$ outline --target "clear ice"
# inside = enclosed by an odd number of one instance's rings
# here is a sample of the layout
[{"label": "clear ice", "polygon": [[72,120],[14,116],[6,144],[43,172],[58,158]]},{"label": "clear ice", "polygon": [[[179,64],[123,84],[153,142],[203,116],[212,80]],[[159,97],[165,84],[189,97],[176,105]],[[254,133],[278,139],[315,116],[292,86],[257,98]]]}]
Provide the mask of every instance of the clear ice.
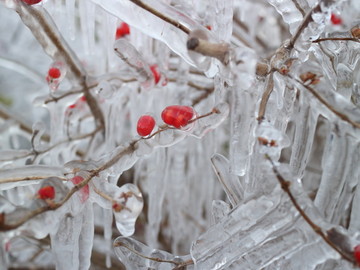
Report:
[{"label": "clear ice", "polygon": [[[197,270],[246,269],[343,270],[360,268],[360,261],[354,254],[354,248],[360,244],[360,110],[360,41],[360,5],[358,0],[168,0],[90,0],[42,1],[30,6],[24,0],[0,0],[0,232],[0,269],[122,269]],[[161,117],[162,110],[169,105],[193,106],[195,114],[187,126],[178,129],[165,125]],[[144,114],[152,115],[157,123],[148,138],[137,135],[137,120]],[[54,198],[41,198],[38,190],[50,186],[55,189]],[[121,22],[129,25],[129,32],[117,39],[115,34]],[[59,68],[60,76],[52,79],[48,73],[51,68]],[[153,68],[156,64],[161,75],[158,84]],[[194,49],[190,45],[194,38],[198,43]]]}]

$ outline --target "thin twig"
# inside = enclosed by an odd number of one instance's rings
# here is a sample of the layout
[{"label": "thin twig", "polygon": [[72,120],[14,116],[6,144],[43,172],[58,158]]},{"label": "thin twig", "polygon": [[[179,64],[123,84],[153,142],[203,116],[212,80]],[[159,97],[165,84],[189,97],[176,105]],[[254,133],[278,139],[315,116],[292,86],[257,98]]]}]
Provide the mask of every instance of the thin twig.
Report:
[{"label": "thin twig", "polygon": [[336,115],[341,119],[346,122],[347,122],[356,128],[360,128],[360,123],[358,123],[352,120],[346,115],[338,111],[330,104],[314,89],[308,85],[297,79],[288,74],[284,76],[286,76],[292,79],[298,83],[306,89],[314,96],[324,105],[332,112]]},{"label": "thin twig", "polygon": [[[97,176],[103,171],[109,168],[119,161],[123,156],[132,154],[136,149],[136,145],[139,141],[148,139],[168,129],[175,129],[167,126],[163,129],[159,130],[150,136],[138,139],[133,141],[126,147],[121,151],[115,155],[109,160],[102,165],[95,169],[87,171],[89,174],[85,177],[83,181],[72,188],[60,202],[56,203],[48,204],[49,205],[34,210],[29,213],[21,218],[16,222],[11,224],[7,224],[4,222],[0,223],[0,231],[6,231],[13,230],[24,224],[24,223],[37,216],[43,213],[48,211],[52,211],[57,209],[64,205],[72,196],[72,195],[85,186],[92,180],[92,178]],[[219,112],[215,107],[211,112],[200,116],[189,121],[189,124],[195,121]]]},{"label": "thin twig", "polygon": [[[18,1],[19,6],[16,10],[26,26],[31,30],[34,36],[50,57],[54,56],[48,51],[48,40],[51,40],[52,45],[56,47],[57,51],[56,55],[59,55],[66,65],[73,76],[78,79],[82,88],[88,104],[93,115],[97,125],[104,128],[105,122],[102,112],[96,99],[91,94],[86,82],[87,74],[80,61],[62,36],[58,29],[52,25],[56,25],[51,21],[51,16],[43,9],[39,10],[21,1]],[[36,20],[36,24],[31,20]]]},{"label": "thin twig", "polygon": [[301,34],[308,25],[313,21],[312,17],[313,13],[320,12],[321,10],[320,3],[318,3],[304,18],[301,24],[298,28],[295,34],[291,37],[290,42],[288,48],[291,49],[293,48],[296,42]]},{"label": "thin twig", "polygon": [[15,160],[20,159],[34,155],[35,156],[39,156],[37,155],[43,154],[62,144],[71,142],[84,139],[93,136],[101,130],[100,126],[93,131],[89,133],[81,135],[78,136],[70,139],[61,141],[43,150],[36,150],[34,149],[33,151],[21,156],[19,156],[9,159],[1,159],[0,157],[0,162],[7,161]]},{"label": "thin twig", "polygon": [[128,0],[140,7],[144,9],[161,19],[170,24],[171,24],[176,27],[183,31],[184,33],[189,34],[190,34],[190,29],[189,29],[185,26],[179,22],[171,18],[166,16],[150,6],[144,3],[140,0]]},{"label": "thin twig", "polygon": [[272,92],[274,87],[273,72],[274,71],[272,71],[267,81],[266,88],[262,96],[259,108],[259,111],[257,120],[260,122],[264,119],[264,116],[266,111],[266,107],[270,96]]},{"label": "thin twig", "polygon": [[[205,99],[214,92],[212,91],[207,91],[205,92],[198,97],[194,99],[193,98],[192,105],[193,106],[194,106],[201,102],[201,101]],[[211,89],[214,90],[214,89],[215,88]]]},{"label": "thin twig", "polygon": [[[0,107],[0,118],[8,120],[9,119],[13,120],[18,124],[20,129],[30,134],[32,134],[32,127],[23,121],[23,120],[16,116],[11,112],[11,113],[7,110],[1,104]],[[48,134],[43,134],[41,138],[41,140],[48,142],[50,141],[50,138]]]},{"label": "thin twig", "polygon": [[[4,179],[0,180],[0,184],[8,183],[12,183],[26,181],[42,180],[47,179],[50,177],[48,176],[37,175],[35,176],[17,177],[12,178],[8,179]],[[60,177],[55,177],[58,178],[60,180],[64,181],[68,180],[64,177],[62,178]]]},{"label": "thin twig", "polygon": [[127,249],[131,252],[145,259],[157,262],[164,263],[169,263],[173,264],[177,266],[178,267],[173,269],[179,269],[179,267],[183,267],[194,263],[191,259],[187,261],[183,262],[177,262],[177,261],[161,259],[156,257],[150,257],[142,254],[134,249],[123,243],[119,241],[118,241],[114,243],[114,247],[123,247]]},{"label": "thin twig", "polygon": [[355,42],[360,43],[360,40],[357,38],[350,38],[352,37],[344,38],[339,38],[341,37],[337,38],[333,37],[334,38],[320,38],[313,41],[311,42],[314,43],[319,43],[325,41],[351,41]]},{"label": "thin twig", "polygon": [[327,235],[322,231],[321,227],[320,227],[314,223],[311,219],[304,211],[298,203],[296,199],[293,195],[290,189],[290,182],[284,179],[277,169],[274,163],[270,157],[270,156],[266,154],[265,157],[271,164],[272,165],[272,169],[276,176],[281,186],[281,187],[288,196],[290,199],[292,203],[299,213],[314,231],[317,234],[332,248],[341,255],[342,258],[352,263],[352,264],[356,264],[354,258],[350,257],[345,253],[329,239]]},{"label": "thin twig", "polygon": [[306,13],[305,12],[300,5],[297,0],[292,0],[292,1],[295,6],[299,11],[302,15],[304,18],[306,15]]}]

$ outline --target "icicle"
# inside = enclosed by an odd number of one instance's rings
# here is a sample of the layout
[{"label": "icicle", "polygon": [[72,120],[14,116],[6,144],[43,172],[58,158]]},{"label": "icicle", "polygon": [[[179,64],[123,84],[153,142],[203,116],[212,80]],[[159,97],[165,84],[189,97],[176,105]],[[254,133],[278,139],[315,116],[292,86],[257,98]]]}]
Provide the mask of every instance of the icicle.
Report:
[{"label": "icicle", "polygon": [[103,214],[103,219],[104,237],[105,243],[107,247],[105,248],[106,250],[106,267],[110,268],[111,266],[111,261],[112,241],[112,231],[113,215],[112,211],[105,209],[102,210]]},{"label": "icicle", "polygon": [[[195,64],[188,55],[188,51],[186,47],[187,35],[179,29],[151,14],[131,2],[115,2],[108,0],[91,0],[95,3],[99,5],[112,14],[150,36],[166,43],[171,49],[182,57],[186,61],[190,64],[195,65]],[[150,6],[161,13],[162,13],[183,24],[191,30],[202,29],[206,31],[206,28],[201,25],[183,13],[177,10],[171,6],[161,2],[150,0],[145,3]]]},{"label": "icicle", "polygon": [[67,21],[69,35],[71,40],[74,40],[75,38],[76,29],[75,26],[75,4],[76,0],[69,0],[65,2],[66,7]]},{"label": "icicle", "polygon": [[154,86],[154,80],[149,64],[147,64],[144,58],[136,49],[131,43],[124,39],[119,39],[115,42],[114,49],[116,54],[124,61],[128,64],[133,71],[137,73],[137,79],[145,89],[149,89]]},{"label": "icicle", "polygon": [[87,203],[83,210],[81,214],[83,218],[80,235],[79,236],[79,247],[78,245],[79,251],[79,270],[86,270],[90,268],[91,264],[91,258],[93,246],[94,230],[94,217],[93,208],[91,203]]},{"label": "icicle", "polygon": [[[72,79],[79,84],[84,77],[85,72],[79,60],[71,49],[64,40],[51,17],[46,10],[39,6],[35,7],[30,6],[20,1],[16,8],[17,11],[24,23],[32,32],[35,37],[42,46],[46,53],[55,60],[66,64],[69,69],[69,74],[71,74]],[[51,29],[46,28],[51,26]]]},{"label": "icicle", "polygon": [[238,178],[234,175],[229,172],[229,163],[227,159],[221,155],[217,154],[215,154],[211,159],[213,166],[213,167],[220,182],[227,195],[229,200],[231,203],[233,207],[239,204],[242,200],[244,191]]},{"label": "icicle", "polygon": [[282,16],[284,21],[289,25],[291,35],[292,34],[294,34],[301,22],[307,11],[302,9],[300,10],[298,9],[293,1],[272,0],[268,0],[269,3],[275,7],[278,13]]},{"label": "icicle", "polygon": [[225,203],[224,201],[218,200],[214,200],[212,204],[212,210],[213,220],[213,224],[215,224],[220,223],[222,219],[228,215],[231,209],[229,204]]}]

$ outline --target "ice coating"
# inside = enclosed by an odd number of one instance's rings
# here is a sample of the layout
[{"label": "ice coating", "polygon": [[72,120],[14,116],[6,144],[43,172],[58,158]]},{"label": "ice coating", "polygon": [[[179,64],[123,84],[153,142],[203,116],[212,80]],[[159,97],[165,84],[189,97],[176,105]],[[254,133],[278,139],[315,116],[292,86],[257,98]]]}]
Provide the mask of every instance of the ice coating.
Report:
[{"label": "ice coating", "polygon": [[[190,64],[195,65],[194,61],[189,57],[186,46],[187,34],[171,25],[152,15],[151,14],[147,20],[143,20],[148,16],[146,11],[143,10],[130,1],[120,2],[113,2],[110,0],[93,0],[93,2],[101,6],[112,14],[120,18],[129,24],[157,39],[162,41],[178,54],[186,61]],[[205,29],[205,28],[189,17],[165,3],[156,1],[148,0],[146,4],[154,8],[173,18],[183,24],[191,30],[199,29]]]},{"label": "ice coating", "polygon": [[[36,5],[26,7],[22,1],[5,0],[0,7],[0,70],[0,260],[4,268],[31,267],[42,269],[82,269],[111,267],[121,269],[120,260],[130,269],[272,269],[352,269],[353,248],[360,244],[359,193],[359,41],[353,38],[359,23],[359,1],[272,0],[264,1],[241,0],[233,1],[216,0],[132,1],[95,0],[43,1]],[[305,221],[279,184],[272,168],[277,168],[284,179],[289,182],[292,194],[303,210],[333,243],[350,257],[343,257],[326,243]],[[192,107],[196,113],[190,124],[179,128],[164,125],[160,116],[164,108],[175,104]],[[142,139],[135,131],[139,116],[150,113],[158,123],[150,136]],[[64,65],[64,78],[58,86],[54,80],[50,86],[45,78],[51,67],[60,62]],[[187,50],[186,43],[190,37],[202,38],[211,49],[203,54]],[[54,200],[37,197],[39,189],[51,185],[56,189]],[[131,32],[116,42],[116,27],[123,22],[129,23]],[[11,231],[6,227],[41,209],[45,210]],[[217,55],[218,49],[228,48],[228,63],[205,55]],[[158,65],[162,77],[156,86],[150,67]],[[133,238],[120,238],[111,243],[120,234],[134,234]],[[100,111],[104,122],[94,120]],[[64,199],[65,203],[55,210],[51,209]],[[332,14],[342,19],[335,24]],[[96,114],[90,104],[97,104]],[[83,97],[90,92],[92,99]],[[151,15],[154,10],[162,14]]]}]

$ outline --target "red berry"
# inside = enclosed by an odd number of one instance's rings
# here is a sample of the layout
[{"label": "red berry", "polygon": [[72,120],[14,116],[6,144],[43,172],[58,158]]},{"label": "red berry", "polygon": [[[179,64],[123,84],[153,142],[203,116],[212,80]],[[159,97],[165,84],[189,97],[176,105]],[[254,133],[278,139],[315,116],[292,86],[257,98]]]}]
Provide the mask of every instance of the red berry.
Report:
[{"label": "red berry", "polygon": [[23,2],[29,5],[37,4],[38,3],[42,1],[43,0],[22,0]]},{"label": "red berry", "polygon": [[187,106],[173,105],[174,106],[169,106],[164,109],[161,115],[161,117],[166,124],[179,128],[186,126],[191,119],[192,119],[194,115],[194,111],[192,108]]},{"label": "red berry", "polygon": [[51,78],[56,79],[60,77],[61,75],[61,73],[59,69],[54,67],[52,69],[51,67],[48,71],[48,76]]},{"label": "red berry", "polygon": [[153,117],[149,115],[144,115],[140,117],[137,123],[137,131],[140,136],[148,136],[152,131],[155,125],[155,121]]},{"label": "red berry", "polygon": [[155,83],[156,84],[160,81],[161,75],[158,69],[158,67],[155,63],[154,65],[150,66],[150,68],[152,72],[154,77]]},{"label": "red berry", "polygon": [[360,265],[360,245],[356,245],[358,246],[355,246],[354,251],[354,257],[357,264]]},{"label": "red berry", "polygon": [[211,25],[207,25],[206,28],[211,31],[212,29]]},{"label": "red berry", "polygon": [[342,20],[341,17],[338,16],[333,13],[331,15],[331,20],[332,24],[337,25],[338,25],[342,24]]},{"label": "red berry", "polygon": [[[89,196],[89,187],[90,186],[86,185],[82,188],[81,188],[80,192],[81,196],[81,201],[83,202],[87,200]],[[84,182],[84,178],[80,176],[76,176],[74,177],[70,180],[74,185],[80,184],[83,180]]]},{"label": "red berry", "polygon": [[42,187],[42,188],[38,190],[38,197],[43,200],[48,199],[54,199],[55,195],[55,188],[52,186],[46,186]]},{"label": "red berry", "polygon": [[130,34],[130,28],[128,24],[124,22],[122,22],[120,26],[117,28],[116,33],[116,39],[118,39],[125,36]]}]

